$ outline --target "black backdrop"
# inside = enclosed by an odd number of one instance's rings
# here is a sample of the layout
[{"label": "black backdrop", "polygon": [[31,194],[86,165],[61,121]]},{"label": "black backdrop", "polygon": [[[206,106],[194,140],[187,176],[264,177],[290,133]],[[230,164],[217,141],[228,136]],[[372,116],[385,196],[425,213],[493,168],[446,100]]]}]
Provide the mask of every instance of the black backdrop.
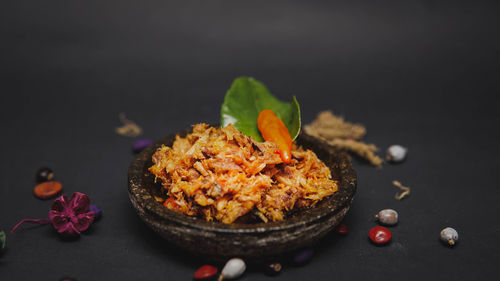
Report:
[{"label": "black backdrop", "polygon": [[[80,280],[190,280],[194,271],[205,261],[185,254],[167,244],[140,221],[128,200],[126,172],[133,155],[130,150],[134,140],[116,135],[113,129],[120,125],[118,115],[121,111],[144,128],[144,137],[156,139],[185,128],[196,122],[217,122],[224,93],[236,76],[249,75],[261,80],[282,100],[296,94],[301,105],[304,124],[312,121],[318,111],[330,109],[352,121],[362,122],[369,129],[366,139],[384,149],[397,142],[410,149],[408,161],[400,165],[386,165],[380,171],[354,159],[359,181],[357,196],[345,220],[351,231],[347,237],[330,234],[318,245],[314,259],[304,267],[288,267],[276,280],[484,280],[493,273],[500,257],[498,242],[500,227],[498,220],[500,194],[497,177],[499,149],[498,108],[500,48],[498,7],[491,3],[462,4],[430,0],[405,3],[398,1],[248,1],[242,4],[231,1],[1,1],[0,6],[0,166],[0,229],[8,230],[22,218],[40,218],[46,215],[50,202],[33,198],[34,174],[39,166],[52,166],[67,195],[77,190],[86,193],[104,210],[104,217],[76,242],[61,241],[49,226],[26,226],[8,238],[7,252],[0,258],[0,280],[57,280],[66,274]],[[375,225],[372,216],[382,208],[394,208],[400,212],[400,224],[392,228],[393,242],[386,247],[374,247],[367,239],[368,230]],[[459,231],[461,240],[457,247],[449,249],[438,242],[439,231],[446,226],[453,226]],[[411,197],[397,202],[393,197],[397,189],[390,185],[394,178],[412,187]],[[241,280],[257,280],[269,278],[252,268]]]}]

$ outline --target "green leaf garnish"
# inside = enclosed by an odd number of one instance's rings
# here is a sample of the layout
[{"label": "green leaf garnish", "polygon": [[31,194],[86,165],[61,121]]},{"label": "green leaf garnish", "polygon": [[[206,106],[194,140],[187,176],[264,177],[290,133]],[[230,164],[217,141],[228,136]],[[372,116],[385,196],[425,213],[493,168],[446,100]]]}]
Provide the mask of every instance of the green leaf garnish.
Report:
[{"label": "green leaf garnish", "polygon": [[257,119],[260,112],[265,109],[271,109],[285,124],[293,141],[299,134],[301,125],[300,114],[300,107],[294,95],[291,102],[281,102],[271,94],[264,84],[250,77],[239,77],[233,81],[231,87],[227,92],[221,110],[221,118],[220,122],[222,127],[232,124],[245,135],[250,136],[255,140],[260,142],[264,141],[258,129],[257,123]]}]

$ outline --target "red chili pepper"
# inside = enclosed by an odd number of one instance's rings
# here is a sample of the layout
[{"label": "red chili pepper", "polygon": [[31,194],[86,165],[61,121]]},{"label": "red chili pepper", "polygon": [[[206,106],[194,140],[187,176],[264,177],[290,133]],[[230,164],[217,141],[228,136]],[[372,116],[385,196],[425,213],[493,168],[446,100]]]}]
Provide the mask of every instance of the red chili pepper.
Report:
[{"label": "red chili pepper", "polygon": [[285,163],[290,163],[291,159],[291,153],[292,141],[291,137],[287,128],[281,119],[274,114],[272,110],[267,109],[261,111],[259,115],[257,120],[258,128],[262,135],[264,140],[276,143],[279,146],[281,159]]}]

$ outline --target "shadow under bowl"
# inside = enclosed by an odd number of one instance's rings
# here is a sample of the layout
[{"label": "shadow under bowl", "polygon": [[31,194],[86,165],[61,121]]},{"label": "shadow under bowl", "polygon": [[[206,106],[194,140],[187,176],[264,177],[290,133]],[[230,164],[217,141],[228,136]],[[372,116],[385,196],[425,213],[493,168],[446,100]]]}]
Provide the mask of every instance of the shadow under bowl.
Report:
[{"label": "shadow under bowl", "polygon": [[[282,222],[265,222],[224,224],[220,222],[209,222],[202,218],[189,216],[171,211],[155,200],[154,196],[162,196],[160,184],[154,182],[154,176],[147,170],[152,164],[152,154],[162,145],[171,146],[175,139],[175,135],[168,136],[157,141],[141,152],[129,166],[128,175],[128,183],[129,197],[140,218],[153,230],[172,243],[196,255],[218,259],[224,259],[236,256],[251,259],[278,256],[313,244],[340,223],[350,207],[356,191],[357,178],[349,156],[346,152],[334,148],[302,132],[295,142],[304,148],[313,150],[321,160],[330,168],[333,178],[338,180],[338,191],[332,195],[323,199],[313,207],[302,209],[287,216]],[[178,133],[182,137],[191,132],[191,129]]]}]

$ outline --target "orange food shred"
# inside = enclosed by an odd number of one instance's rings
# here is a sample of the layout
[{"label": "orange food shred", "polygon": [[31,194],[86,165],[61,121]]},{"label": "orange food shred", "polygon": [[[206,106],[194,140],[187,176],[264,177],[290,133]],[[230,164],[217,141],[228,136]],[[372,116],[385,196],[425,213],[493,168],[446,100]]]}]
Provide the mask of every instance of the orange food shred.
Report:
[{"label": "orange food shred", "polygon": [[216,220],[227,224],[232,223],[239,219],[243,221],[250,216],[257,214],[262,220],[280,221],[284,219],[287,212],[295,208],[312,206],[324,198],[338,191],[337,181],[333,180],[329,168],[319,160],[314,152],[293,146],[290,163],[284,164],[279,154],[280,146],[273,142],[257,142],[241,133],[231,124],[223,128],[215,128],[205,124],[193,125],[193,132],[185,137],[177,136],[171,148],[164,145],[153,154],[153,164],[148,170],[160,180],[166,193],[170,197],[162,204],[168,209],[188,215],[204,217],[207,221]]}]

